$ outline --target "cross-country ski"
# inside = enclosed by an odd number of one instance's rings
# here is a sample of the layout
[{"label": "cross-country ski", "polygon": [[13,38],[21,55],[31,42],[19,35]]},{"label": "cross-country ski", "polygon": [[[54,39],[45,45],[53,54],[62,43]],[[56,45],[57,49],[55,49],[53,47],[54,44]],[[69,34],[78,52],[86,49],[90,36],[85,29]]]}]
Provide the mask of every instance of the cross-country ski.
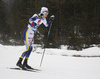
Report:
[{"label": "cross-country ski", "polygon": [[9,69],[15,70],[19,70],[22,71],[20,70],[25,71],[36,72],[42,71],[39,69],[34,69],[36,68],[32,69],[28,69],[16,68],[6,68]]}]

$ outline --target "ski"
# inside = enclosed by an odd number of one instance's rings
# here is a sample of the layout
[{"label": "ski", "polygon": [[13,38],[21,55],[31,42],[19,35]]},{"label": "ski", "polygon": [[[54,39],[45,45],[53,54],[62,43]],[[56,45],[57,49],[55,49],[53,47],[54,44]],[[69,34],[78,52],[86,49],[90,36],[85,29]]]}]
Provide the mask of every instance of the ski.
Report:
[{"label": "ski", "polygon": [[16,68],[10,68],[8,69],[18,70],[22,71],[21,70],[25,71],[36,72],[41,71],[41,70],[33,68],[34,69],[28,69]]}]

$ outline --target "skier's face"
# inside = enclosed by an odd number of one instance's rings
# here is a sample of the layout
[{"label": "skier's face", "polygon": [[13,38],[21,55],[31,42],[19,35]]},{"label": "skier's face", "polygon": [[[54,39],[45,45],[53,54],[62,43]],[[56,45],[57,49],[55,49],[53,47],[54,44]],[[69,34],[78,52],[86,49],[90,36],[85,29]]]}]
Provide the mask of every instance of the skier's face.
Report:
[{"label": "skier's face", "polygon": [[48,15],[48,13],[45,13],[43,16],[43,18],[46,18]]}]

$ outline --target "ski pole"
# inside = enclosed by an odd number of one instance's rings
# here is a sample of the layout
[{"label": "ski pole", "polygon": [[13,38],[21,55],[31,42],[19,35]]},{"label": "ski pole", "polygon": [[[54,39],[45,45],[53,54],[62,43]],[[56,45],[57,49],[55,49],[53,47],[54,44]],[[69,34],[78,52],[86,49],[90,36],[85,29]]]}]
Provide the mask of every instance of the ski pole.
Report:
[{"label": "ski pole", "polygon": [[[41,60],[39,68],[41,68],[41,66],[42,64],[45,51],[45,46],[44,44],[44,48]],[[48,40],[50,33],[52,24],[52,20],[51,22],[48,33],[46,45],[47,45]]]}]

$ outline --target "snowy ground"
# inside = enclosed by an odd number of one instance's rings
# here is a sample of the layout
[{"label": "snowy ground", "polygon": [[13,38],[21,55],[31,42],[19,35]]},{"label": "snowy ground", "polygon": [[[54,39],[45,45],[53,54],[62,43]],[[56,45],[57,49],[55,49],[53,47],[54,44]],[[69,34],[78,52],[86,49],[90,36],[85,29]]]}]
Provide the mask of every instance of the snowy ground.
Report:
[{"label": "snowy ground", "polygon": [[[100,48],[96,47],[91,47],[93,48],[86,49],[82,51],[72,51],[66,50],[66,47],[61,49],[46,49],[46,53],[45,54],[43,63],[41,69],[43,71],[37,72],[33,72],[19,71],[8,69],[6,68],[12,67],[16,67],[16,63],[18,59],[21,54],[25,49],[25,46],[4,46],[0,44],[0,79],[32,79],[100,79]],[[43,50],[40,48],[38,48],[35,52],[34,54],[33,51],[29,59],[29,64],[35,68],[39,68],[39,66],[42,54],[41,54]],[[84,57],[72,57],[75,55],[80,55]],[[94,57],[94,56],[98,56],[96,57]]]}]

